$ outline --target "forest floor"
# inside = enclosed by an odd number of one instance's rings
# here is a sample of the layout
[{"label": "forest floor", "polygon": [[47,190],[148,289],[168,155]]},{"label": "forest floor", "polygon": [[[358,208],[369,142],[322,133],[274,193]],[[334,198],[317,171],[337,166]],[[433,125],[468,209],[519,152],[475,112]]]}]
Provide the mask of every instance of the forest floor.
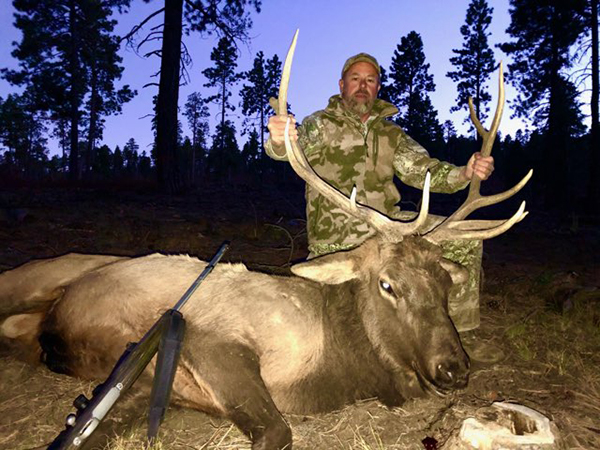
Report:
[{"label": "forest floor", "polygon": [[[485,280],[481,300],[482,323],[477,337],[501,347],[507,355],[503,361],[489,366],[474,365],[468,387],[446,398],[413,399],[400,408],[389,409],[375,401],[365,401],[328,414],[309,416],[286,416],[293,430],[294,449],[449,449],[465,417],[477,417],[495,401],[506,401],[528,406],[549,418],[559,438],[555,448],[574,449],[600,449],[600,229],[599,217],[582,217],[577,223],[561,224],[544,213],[533,213],[505,235],[485,242],[484,253]],[[214,188],[180,197],[91,189],[25,188],[0,191],[0,272],[30,260],[74,252],[128,255],[141,255],[154,252],[183,253],[209,259],[224,240],[232,241],[224,260],[244,262],[253,269],[287,274],[290,264],[307,256],[302,189],[285,194],[272,190],[266,193],[247,189],[229,190]],[[16,353],[0,352],[0,449],[23,450],[46,447],[63,427],[74,398],[81,393],[89,394],[97,382],[78,380],[50,372],[45,366],[26,364]],[[165,416],[157,449],[226,449],[249,448],[249,441],[230,422],[173,405]],[[110,413],[91,440],[88,448],[142,449],[148,403],[147,392],[134,388]]]}]

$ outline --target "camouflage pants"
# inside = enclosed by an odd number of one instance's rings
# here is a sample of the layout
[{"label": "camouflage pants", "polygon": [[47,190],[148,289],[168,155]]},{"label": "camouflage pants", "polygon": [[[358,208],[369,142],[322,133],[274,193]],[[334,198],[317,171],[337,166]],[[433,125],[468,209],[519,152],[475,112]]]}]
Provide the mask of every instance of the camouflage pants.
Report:
[{"label": "camouflage pants", "polygon": [[[448,302],[449,314],[456,328],[460,332],[468,331],[480,327],[480,312],[479,305],[483,241],[452,240],[442,242],[443,256],[448,259],[463,266],[468,270],[469,276],[468,280],[464,283],[454,285],[451,289]],[[310,251],[308,259],[337,251],[350,249],[354,246],[341,244],[335,245],[314,243],[308,246]],[[445,217],[429,215],[425,228],[430,229],[441,222]],[[405,220],[413,220],[416,213],[402,211],[395,217]]]},{"label": "camouflage pants", "polygon": [[464,283],[454,285],[451,289],[448,302],[449,314],[456,328],[459,332],[463,332],[477,328],[480,324],[480,313],[479,304],[483,242],[477,241],[454,240],[442,242],[443,256],[446,258],[461,265],[467,269],[469,274],[468,280]]}]

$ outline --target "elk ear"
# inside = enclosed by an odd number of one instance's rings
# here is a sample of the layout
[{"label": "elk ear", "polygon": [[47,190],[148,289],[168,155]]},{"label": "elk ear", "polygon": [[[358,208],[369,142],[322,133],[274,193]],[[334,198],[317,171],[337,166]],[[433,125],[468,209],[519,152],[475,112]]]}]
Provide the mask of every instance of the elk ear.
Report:
[{"label": "elk ear", "polygon": [[0,324],[0,335],[12,339],[17,339],[22,336],[29,335],[33,337],[39,332],[39,328],[45,314],[41,313],[33,313],[29,314],[21,314],[10,316]]},{"label": "elk ear", "polygon": [[450,275],[454,284],[458,284],[465,283],[468,279],[469,275],[468,271],[465,267],[446,258],[442,258],[440,261],[440,264]]},{"label": "elk ear", "polygon": [[299,263],[291,267],[291,270],[295,275],[325,284],[339,284],[359,277],[359,272],[356,260],[351,253],[342,251],[318,257],[305,262]]}]

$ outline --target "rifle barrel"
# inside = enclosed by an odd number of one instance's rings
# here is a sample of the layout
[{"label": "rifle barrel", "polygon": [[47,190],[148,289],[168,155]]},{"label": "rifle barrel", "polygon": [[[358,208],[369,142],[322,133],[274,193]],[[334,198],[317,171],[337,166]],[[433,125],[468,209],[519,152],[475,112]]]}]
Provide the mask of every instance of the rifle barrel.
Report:
[{"label": "rifle barrel", "polygon": [[195,291],[200,284],[210,273],[217,264],[223,255],[229,247],[229,242],[224,242],[209,263],[198,277],[192,284],[184,294],[173,308],[174,310],[179,311],[184,305]]}]

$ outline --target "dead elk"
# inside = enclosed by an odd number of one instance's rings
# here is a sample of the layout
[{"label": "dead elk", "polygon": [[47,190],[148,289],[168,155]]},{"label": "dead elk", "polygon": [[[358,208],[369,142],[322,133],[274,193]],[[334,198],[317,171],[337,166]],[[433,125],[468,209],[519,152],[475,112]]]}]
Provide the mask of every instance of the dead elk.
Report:
[{"label": "dead elk", "polygon": [[[396,222],[344,196],[315,175],[298,146],[286,137],[287,156],[297,174],[349,213],[364,219],[377,233],[354,250],[324,256],[292,266],[293,276],[276,276],[247,270],[243,264],[219,264],[181,310],[188,322],[180,363],[173,386],[173,399],[190,407],[229,419],[251,438],[253,449],[291,449],[291,431],[281,413],[307,414],[334,410],[359,399],[376,397],[387,406],[400,405],[405,399],[428,392],[443,395],[466,386],[470,365],[447,313],[447,296],[452,283],[464,279],[465,270],[442,257],[438,241],[451,238],[482,239],[500,234],[524,217],[523,205],[509,220],[484,222],[463,220],[472,209],[508,198],[524,185],[525,180],[506,193],[484,199],[475,191],[457,213],[431,231],[422,231],[427,218],[429,194],[426,182],[421,210],[417,219],[409,223]],[[172,306],[207,264],[189,256],[154,255],[132,258],[70,254],[50,260],[34,261],[0,275],[0,337],[22,343],[35,351],[43,352],[46,363],[55,370],[75,376],[104,379],[128,343],[139,339],[166,309]],[[279,105],[287,105],[286,95],[295,38],[284,68]],[[500,116],[497,112],[491,132],[484,137],[485,145],[494,139]]]}]

